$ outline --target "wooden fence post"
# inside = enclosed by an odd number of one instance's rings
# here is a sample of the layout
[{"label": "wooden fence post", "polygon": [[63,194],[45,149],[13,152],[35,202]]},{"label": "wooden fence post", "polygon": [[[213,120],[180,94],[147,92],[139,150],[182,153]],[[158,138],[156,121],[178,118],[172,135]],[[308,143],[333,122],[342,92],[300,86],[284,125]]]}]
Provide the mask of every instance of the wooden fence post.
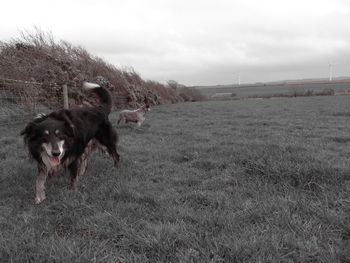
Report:
[{"label": "wooden fence post", "polygon": [[69,109],[68,96],[68,89],[66,84],[65,84],[62,86],[63,90],[63,95],[64,109]]}]

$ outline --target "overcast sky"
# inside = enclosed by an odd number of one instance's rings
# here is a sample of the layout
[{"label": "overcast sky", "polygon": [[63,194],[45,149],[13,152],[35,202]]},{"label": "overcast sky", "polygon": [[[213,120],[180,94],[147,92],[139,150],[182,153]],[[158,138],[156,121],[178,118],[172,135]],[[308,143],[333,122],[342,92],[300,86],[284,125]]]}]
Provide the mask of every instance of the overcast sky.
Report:
[{"label": "overcast sky", "polygon": [[51,32],[57,40],[62,40],[85,47],[89,52],[102,58],[106,61],[119,67],[133,67],[143,78],[164,82],[174,80],[187,85],[211,85],[236,83],[240,74],[241,83],[246,83],[329,76],[329,63],[333,63],[333,76],[350,76],[350,1],[346,0],[113,0],[1,0],[0,39],[4,41],[18,37],[21,30],[31,30],[35,27]]}]

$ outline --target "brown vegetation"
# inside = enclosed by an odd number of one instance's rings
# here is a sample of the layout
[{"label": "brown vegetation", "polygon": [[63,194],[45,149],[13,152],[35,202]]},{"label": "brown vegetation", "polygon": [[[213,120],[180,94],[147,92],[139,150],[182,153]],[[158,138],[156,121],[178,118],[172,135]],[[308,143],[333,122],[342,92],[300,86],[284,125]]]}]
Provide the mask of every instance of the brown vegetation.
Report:
[{"label": "brown vegetation", "polygon": [[[52,35],[36,29],[34,33],[23,32],[20,38],[7,42],[0,42],[0,78],[40,82],[44,84],[40,88],[40,92],[44,94],[47,89],[65,84],[69,87],[70,104],[80,104],[87,99],[85,94],[81,89],[81,85],[82,81],[93,81],[108,87],[112,92],[116,107],[134,106],[139,103],[146,102],[150,104],[175,103],[184,101],[183,97],[170,87],[154,81],[144,81],[132,68],[124,69],[120,69],[104,61],[100,58],[92,55],[82,47],[76,47],[65,41],[56,42]],[[193,92],[191,88],[186,96],[192,101],[197,99],[191,97]]]}]

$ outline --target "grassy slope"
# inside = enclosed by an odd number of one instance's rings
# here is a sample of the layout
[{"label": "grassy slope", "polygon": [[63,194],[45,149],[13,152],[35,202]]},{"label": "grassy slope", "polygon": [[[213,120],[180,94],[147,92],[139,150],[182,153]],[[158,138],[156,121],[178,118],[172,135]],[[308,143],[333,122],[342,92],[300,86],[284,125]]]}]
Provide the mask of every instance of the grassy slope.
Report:
[{"label": "grassy slope", "polygon": [[81,180],[78,192],[67,189],[68,175],[52,178],[47,184],[47,199],[39,206],[33,205],[33,190],[36,171],[33,163],[28,163],[21,139],[18,135],[19,126],[0,130],[1,137],[0,210],[0,257],[2,261],[63,262],[303,262],[348,262],[350,258],[350,170],[349,97],[309,97],[309,98],[190,103],[154,107],[140,130],[133,130],[127,125],[119,127],[122,167],[114,170],[110,159],[99,153],[93,154],[86,176]]}]

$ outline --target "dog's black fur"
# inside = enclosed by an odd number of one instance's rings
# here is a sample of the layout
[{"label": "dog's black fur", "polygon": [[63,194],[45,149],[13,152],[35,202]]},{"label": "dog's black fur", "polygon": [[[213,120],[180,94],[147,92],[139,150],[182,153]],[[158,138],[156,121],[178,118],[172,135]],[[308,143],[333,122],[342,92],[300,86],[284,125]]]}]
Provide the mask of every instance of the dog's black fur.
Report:
[{"label": "dog's black fur", "polygon": [[77,108],[69,110],[61,110],[55,111],[47,115],[42,114],[31,121],[26,126],[20,133],[24,136],[24,140],[29,150],[31,156],[38,164],[39,173],[36,184],[36,194],[35,203],[40,203],[45,199],[44,184],[48,174],[54,173],[60,165],[69,169],[71,174],[71,186],[75,188],[78,177],[84,174],[86,168],[88,155],[98,146],[108,152],[114,160],[114,164],[117,168],[119,161],[119,155],[116,149],[118,137],[116,132],[108,118],[112,105],[112,100],[110,94],[106,89],[94,84],[93,88],[88,88],[93,92],[98,95],[100,102],[100,106],[96,107],[89,107]]}]

